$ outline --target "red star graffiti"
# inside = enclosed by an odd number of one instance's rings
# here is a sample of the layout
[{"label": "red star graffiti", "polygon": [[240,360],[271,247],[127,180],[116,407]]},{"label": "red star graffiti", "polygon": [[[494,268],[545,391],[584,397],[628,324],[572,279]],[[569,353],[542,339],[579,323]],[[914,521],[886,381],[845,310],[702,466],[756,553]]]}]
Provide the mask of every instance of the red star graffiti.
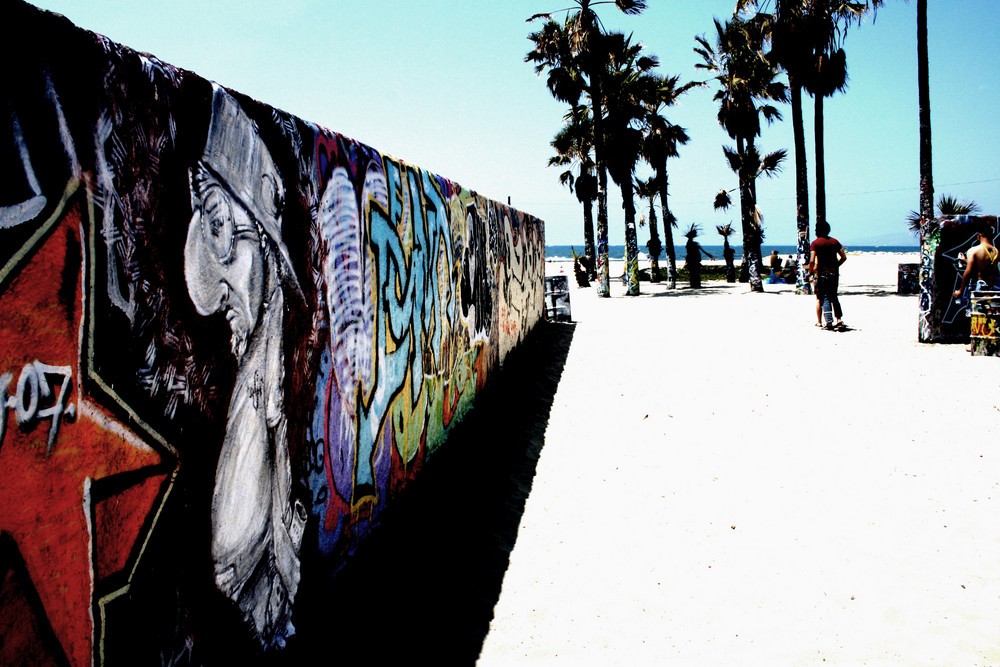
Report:
[{"label": "red star graffiti", "polygon": [[82,325],[84,313],[82,213],[85,197],[73,197],[62,216],[30,250],[31,256],[0,291],[0,467],[5,479],[0,490],[0,616],[6,620],[9,640],[0,642],[0,664],[14,664],[32,656],[88,666],[100,652],[101,591],[124,592],[154,522],[153,518],[172,481],[173,464],[86,394],[80,385]]}]

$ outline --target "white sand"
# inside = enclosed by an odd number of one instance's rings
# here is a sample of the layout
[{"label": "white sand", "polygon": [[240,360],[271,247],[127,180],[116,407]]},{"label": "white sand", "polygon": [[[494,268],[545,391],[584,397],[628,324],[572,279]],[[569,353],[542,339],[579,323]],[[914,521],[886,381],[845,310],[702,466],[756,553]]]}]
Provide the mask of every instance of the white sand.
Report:
[{"label": "white sand", "polygon": [[593,289],[572,289],[575,336],[549,419],[545,443],[479,666],[561,663],[571,665],[1000,665],[1000,395],[1000,359],[966,354],[964,346],[917,344],[917,296],[896,296],[896,264],[919,261],[915,255],[851,255],[842,269],[844,320],[858,330],[841,334],[815,328],[815,299],[786,286],[766,286],[767,294],[751,294],[747,285],[710,282],[700,291],[642,284],[643,296],[626,298],[617,282],[611,299],[597,299]]}]

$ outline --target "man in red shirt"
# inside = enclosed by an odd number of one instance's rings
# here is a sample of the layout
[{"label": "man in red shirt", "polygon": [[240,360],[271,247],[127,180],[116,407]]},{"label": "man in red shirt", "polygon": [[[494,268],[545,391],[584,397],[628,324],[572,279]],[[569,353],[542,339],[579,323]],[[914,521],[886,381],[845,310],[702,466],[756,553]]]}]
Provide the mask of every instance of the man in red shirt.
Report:
[{"label": "man in red shirt", "polygon": [[817,319],[821,310],[826,321],[825,328],[842,331],[847,328],[842,319],[842,309],[837,295],[839,280],[839,266],[847,260],[845,250],[838,240],[829,236],[831,226],[824,221],[816,224],[816,238],[810,246],[810,261],[807,271],[815,277],[815,293],[817,297]]}]

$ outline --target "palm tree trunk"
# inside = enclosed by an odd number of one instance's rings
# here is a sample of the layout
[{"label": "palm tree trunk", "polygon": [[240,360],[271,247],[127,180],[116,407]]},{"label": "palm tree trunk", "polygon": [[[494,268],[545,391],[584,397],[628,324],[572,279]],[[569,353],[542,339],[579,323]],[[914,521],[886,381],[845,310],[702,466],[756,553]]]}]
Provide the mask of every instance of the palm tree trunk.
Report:
[{"label": "palm tree trunk", "polygon": [[658,231],[658,223],[655,211],[655,197],[650,195],[650,240],[647,246],[649,250],[650,258],[650,281],[656,283],[660,282],[659,269],[659,261],[658,257],[662,247]]},{"label": "palm tree trunk", "polygon": [[607,206],[607,174],[603,164],[598,165],[598,216],[596,233],[597,285],[597,296],[602,297],[610,297],[610,280],[608,258],[608,229]]},{"label": "palm tree trunk", "polygon": [[[755,205],[752,187],[752,178],[744,165],[739,170],[741,216],[744,252],[741,275],[746,272],[753,292],[764,292],[763,285],[759,270],[761,259],[760,236],[753,219],[753,213]],[[739,155],[745,155],[746,148],[742,136],[737,141]],[[746,142],[752,147],[753,141]]]},{"label": "palm tree trunk", "polygon": [[623,199],[623,206],[625,213],[625,272],[627,280],[626,296],[635,296],[640,295],[637,238],[633,189],[631,177],[628,176],[622,179],[621,192]]},{"label": "palm tree trunk", "polygon": [[594,132],[594,142],[595,160],[598,172],[598,214],[596,235],[597,271],[598,282],[596,291],[599,297],[610,297],[610,283],[608,255],[607,173],[603,137],[604,128],[603,115],[603,107],[599,83],[598,66],[593,66],[590,73],[592,109]]},{"label": "palm tree trunk", "polygon": [[816,173],[816,225],[826,221],[825,180],[824,149],[823,102],[824,96],[818,92],[815,96],[814,111],[814,130]]},{"label": "palm tree trunk", "polygon": [[657,177],[660,183],[660,190],[661,210],[663,214],[664,228],[664,238],[667,262],[667,289],[675,289],[677,276],[675,247],[673,241],[671,215],[668,205],[668,178],[666,166],[666,159],[664,158],[663,163],[657,170]]},{"label": "palm tree trunk", "polygon": [[919,99],[919,156],[921,181],[920,188],[920,214],[927,220],[933,218],[934,195],[933,190],[932,164],[931,121],[930,112],[927,31],[927,0],[918,0],[918,57]]},{"label": "palm tree trunk", "polygon": [[595,251],[595,237],[593,217],[593,200],[588,200],[583,203],[584,225],[584,234],[585,238],[584,253],[587,258],[587,263],[586,270],[588,280],[596,280],[595,260],[596,256]]},{"label": "palm tree trunk", "polygon": [[917,0],[918,87],[919,123],[920,214],[921,218],[921,267],[919,277],[921,296],[918,339],[921,342],[933,342],[936,337],[935,330],[936,293],[933,268],[933,254],[930,248],[933,239],[929,238],[929,229],[934,213],[934,197],[932,165],[931,125],[929,87],[929,68],[927,34],[927,0]]},{"label": "palm tree trunk", "polygon": [[802,105],[802,86],[789,74],[791,97],[796,175],[796,214],[797,236],[797,256],[798,266],[796,278],[796,294],[812,294],[811,284],[807,277],[806,270],[809,254],[810,241],[809,226],[807,162]]}]

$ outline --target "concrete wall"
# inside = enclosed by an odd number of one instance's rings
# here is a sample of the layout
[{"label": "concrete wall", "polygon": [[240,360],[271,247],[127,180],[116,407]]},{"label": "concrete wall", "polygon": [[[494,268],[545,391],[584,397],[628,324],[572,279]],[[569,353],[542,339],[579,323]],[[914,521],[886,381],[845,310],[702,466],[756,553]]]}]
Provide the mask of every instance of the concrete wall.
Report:
[{"label": "concrete wall", "polygon": [[477,393],[539,319],[544,303],[544,233],[541,221],[409,164],[71,25],[64,19],[12,0],[0,12],[12,38],[4,40],[0,114],[0,455],[6,481],[0,487],[0,616],[4,624],[0,663],[53,660],[58,664],[211,663],[279,651],[293,634],[299,588],[336,571],[471,407]]},{"label": "concrete wall", "polygon": [[970,329],[968,286],[965,295],[957,299],[952,295],[960,286],[966,262],[958,256],[968,252],[970,248],[978,243],[977,234],[979,229],[986,229],[995,243],[1000,242],[1000,227],[996,216],[955,216],[935,219],[931,232],[924,236],[921,246],[919,341],[927,343],[956,343],[969,341]]}]

